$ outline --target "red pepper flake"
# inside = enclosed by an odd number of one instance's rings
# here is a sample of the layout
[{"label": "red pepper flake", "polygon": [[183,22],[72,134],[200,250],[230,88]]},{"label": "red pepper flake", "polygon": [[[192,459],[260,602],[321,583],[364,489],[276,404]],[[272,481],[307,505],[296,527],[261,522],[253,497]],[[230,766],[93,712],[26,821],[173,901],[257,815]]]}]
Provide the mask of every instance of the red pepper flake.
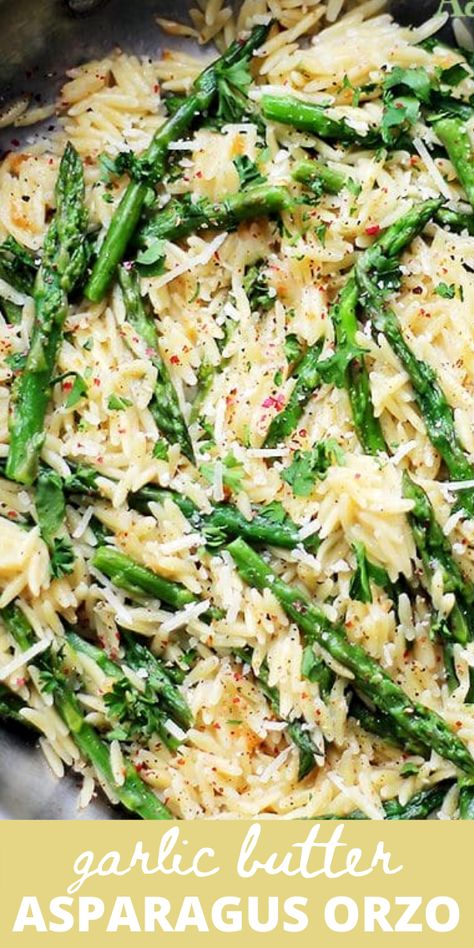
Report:
[{"label": "red pepper flake", "polygon": [[15,138],[11,140],[11,145],[14,147],[19,147],[20,145],[20,141],[17,139]]},{"label": "red pepper flake", "polygon": [[375,236],[379,234],[380,232],[380,227],[378,224],[374,224],[367,227],[366,227],[365,231],[368,236]]},{"label": "red pepper flake", "polygon": [[158,94],[160,91],[160,84],[158,83],[156,83],[153,88],[154,93]]},{"label": "red pepper flake", "polygon": [[68,380],[65,380],[62,386],[64,391],[68,391],[72,389],[73,385],[72,381]]},{"label": "red pepper flake", "polygon": [[423,287],[421,286],[417,286],[413,288],[412,292],[417,295],[418,295],[422,294],[423,290]]},{"label": "red pepper flake", "polygon": [[300,437],[306,437],[307,435],[307,429],[303,428],[301,428],[298,433]]},{"label": "red pepper flake", "polygon": [[11,519],[15,519],[18,517],[18,513],[14,510],[10,510],[8,513],[8,517]]},{"label": "red pepper flake", "polygon": [[275,396],[270,396],[265,399],[262,404],[262,407],[267,408],[275,407],[279,412],[284,407],[285,403],[285,397],[283,393],[279,393]]},{"label": "red pepper flake", "polygon": [[201,179],[203,177],[202,173],[203,172],[199,170],[195,172],[195,177]]},{"label": "red pepper flake", "polygon": [[180,364],[180,360],[178,356],[176,355],[172,355],[170,359],[171,364],[175,365]]},{"label": "red pepper flake", "polygon": [[99,378],[94,376],[93,383],[96,386],[100,386],[101,384],[101,382]]}]

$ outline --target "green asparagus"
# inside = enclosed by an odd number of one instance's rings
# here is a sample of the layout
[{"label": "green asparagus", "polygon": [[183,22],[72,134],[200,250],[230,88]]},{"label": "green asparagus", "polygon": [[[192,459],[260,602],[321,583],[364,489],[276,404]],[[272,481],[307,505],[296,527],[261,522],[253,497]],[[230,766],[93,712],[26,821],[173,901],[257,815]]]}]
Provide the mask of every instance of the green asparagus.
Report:
[{"label": "green asparagus", "polygon": [[6,282],[18,292],[31,296],[33,292],[34,283],[38,267],[35,257],[18,243],[14,237],[8,236],[0,246],[0,278]]},{"label": "green asparagus", "polygon": [[354,425],[359,440],[365,452],[373,454],[384,450],[385,444],[379,420],[374,415],[368,374],[363,358],[359,355],[351,359],[351,353],[357,349],[355,338],[358,328],[356,313],[358,294],[356,280],[351,276],[341,292],[338,300],[331,313],[336,333],[337,351],[342,354],[347,353],[344,377],[344,384],[350,400]]},{"label": "green asparagus", "polygon": [[22,708],[25,707],[25,702],[15,693],[6,686],[0,683],[0,720],[10,720],[25,726],[29,725],[29,721],[20,714]]},{"label": "green asparagus", "polygon": [[321,384],[322,378],[319,367],[322,346],[322,342],[318,341],[309,348],[297,366],[294,373],[295,383],[286,406],[273,419],[270,425],[263,446],[271,448],[277,446],[293,433],[303,413],[305,407],[314,392],[315,388]]},{"label": "green asparagus", "polygon": [[110,759],[110,746],[102,740],[92,726],[86,722],[74,692],[64,682],[58,682],[54,692],[54,701],[56,708],[68,727],[72,737],[84,758],[90,763],[121,804],[128,810],[147,820],[172,819],[172,814],[151,789],[143,782],[130,762],[125,760],[125,771],[123,784],[117,783],[113,774]]},{"label": "green asparagus", "polygon": [[416,702],[412,702],[406,694],[360,646],[350,643],[342,627],[332,624],[318,607],[311,604],[307,596],[300,590],[289,586],[276,576],[261,557],[242,540],[238,539],[227,546],[243,578],[250,584],[260,589],[269,588],[287,613],[288,617],[298,625],[307,643],[316,642],[336,660],[350,670],[354,677],[354,685],[373,702],[377,708],[392,718],[403,733],[433,749],[469,775],[474,775],[474,759],[465,745],[436,713]]},{"label": "green asparagus", "polygon": [[[150,513],[150,502],[162,504],[169,498],[173,501],[193,527],[201,533],[209,546],[216,548],[238,535],[253,543],[291,549],[301,543],[309,550],[314,550],[319,544],[318,536],[314,535],[300,541],[300,528],[285,512],[280,504],[256,505],[253,509],[253,516],[249,521],[237,508],[229,503],[216,504],[208,515],[201,513],[190,498],[173,490],[150,484],[137,491],[129,494],[127,499],[130,507],[146,515]],[[65,492],[72,494],[98,495],[99,491],[95,484],[99,472],[81,465],[64,483]]]},{"label": "green asparagus", "polygon": [[29,646],[33,643],[33,638],[30,624],[24,614],[16,604],[13,602],[0,610],[0,619],[4,622],[5,626],[22,651],[26,651]]},{"label": "green asparagus", "polygon": [[68,142],[61,162],[56,188],[57,210],[45,238],[41,266],[34,286],[35,316],[31,345],[25,367],[19,380],[10,428],[10,444],[6,470],[8,478],[26,484],[32,484],[36,476],[38,458],[44,439],[44,421],[51,390],[52,378],[59,348],[61,344],[63,324],[67,314],[67,297],[84,273],[87,256],[84,245],[86,218],[84,203],[84,183],[82,163],[73,146]]},{"label": "green asparagus", "polygon": [[363,729],[380,737],[386,742],[408,753],[425,757],[427,756],[427,748],[423,743],[407,736],[403,729],[398,726],[396,722],[387,715],[376,710],[371,709],[355,695],[351,699],[349,714]]},{"label": "green asparagus", "polygon": [[443,227],[447,227],[452,231],[456,233],[461,233],[466,230],[470,236],[474,235],[474,213],[465,213],[460,211],[442,207],[436,212],[434,220]]},{"label": "green asparagus", "polygon": [[[124,784],[117,783],[113,774],[110,759],[110,746],[102,740],[92,726],[86,722],[75,693],[68,684],[67,677],[62,667],[62,661],[59,655],[53,654],[51,647],[47,652],[43,653],[38,663],[43,668],[39,677],[48,682],[47,689],[52,693],[56,709],[70,730],[73,739],[83,756],[93,767],[114,795],[125,808],[145,819],[171,819],[172,815],[153,792],[141,780],[130,761],[125,762]],[[7,614],[2,610],[2,616],[21,648],[31,645],[34,639],[33,632],[26,619],[17,607],[13,606]],[[11,705],[16,716],[19,709]]]},{"label": "green asparagus", "polygon": [[158,334],[152,313],[140,292],[139,277],[135,271],[122,266],[118,270],[128,321],[145,342],[150,353],[151,360],[157,371],[157,377],[154,394],[149,407],[159,429],[170,443],[178,443],[185,456],[193,462],[194,454],[191,440],[168,369],[160,353]]},{"label": "green asparagus", "polygon": [[197,598],[187,589],[182,584],[168,580],[149,569],[136,563],[126,555],[111,547],[103,546],[97,549],[92,561],[93,565],[106,576],[118,587],[125,590],[133,596],[141,597],[145,594],[158,599],[177,609],[181,609],[188,604],[197,602]]},{"label": "green asparagus", "polygon": [[474,208],[474,167],[473,163],[474,153],[470,137],[464,120],[460,116],[454,117],[444,117],[434,123],[434,131],[444,146],[454,166],[460,182],[470,203]]},{"label": "green asparagus", "polygon": [[173,680],[172,673],[161,660],[152,653],[150,649],[135,640],[130,634],[122,633],[122,638],[125,648],[125,661],[128,667],[138,672],[145,670],[147,674],[146,680],[155,693],[159,696],[160,703],[165,707],[168,713],[179,726],[187,730],[192,724],[192,714],[188,705]]},{"label": "green asparagus", "polygon": [[309,132],[324,140],[333,141],[345,144],[355,144],[369,147],[381,141],[378,131],[370,131],[362,135],[343,119],[334,119],[329,117],[325,107],[300,100],[290,96],[278,96],[270,94],[263,94],[261,102],[262,111],[265,118],[283,124],[290,125],[300,130]]},{"label": "green asparagus", "polygon": [[[420,791],[416,794],[405,804],[400,804],[398,800],[394,799],[383,804],[386,820],[424,820],[437,811],[442,805],[448,791],[453,785],[453,781],[445,780],[425,790]],[[356,810],[344,816],[330,815],[316,817],[313,819],[328,820],[368,820],[367,816],[360,810]]]},{"label": "green asparagus", "polygon": [[[469,461],[456,433],[453,412],[440,386],[435,372],[427,363],[417,358],[405,341],[396,314],[385,304],[384,276],[388,274],[392,278],[395,260],[401,250],[416,234],[420,233],[439,206],[439,202],[427,201],[414,208],[399,221],[387,229],[382,238],[364,253],[356,265],[356,274],[362,305],[378,331],[382,332],[403,365],[411,381],[416,399],[424,420],[428,437],[441,456],[452,478],[461,481],[474,479],[474,468]],[[474,515],[474,491],[468,487],[462,494],[461,502],[468,514]]]},{"label": "green asparagus", "polygon": [[461,783],[459,794],[459,820],[474,820],[474,786],[470,783]]},{"label": "green asparagus", "polygon": [[[119,736],[122,740],[148,741],[156,732],[166,747],[173,751],[179,747],[180,742],[167,728],[168,711],[162,708],[161,695],[163,688],[155,689],[147,676],[145,680],[143,692],[138,692],[124,673],[120,665],[108,658],[105,652],[72,631],[65,636],[72,653],[84,654],[93,659],[102,670],[114,683],[112,690],[105,694],[104,701],[113,726],[112,732],[107,737]],[[185,712],[188,728],[192,717],[186,704],[171,682],[168,682],[168,691],[176,694],[181,711]]]},{"label": "green asparagus", "polygon": [[[169,144],[183,136],[197,117],[202,117],[209,108],[218,91],[219,79],[225,78],[226,72],[237,64],[245,65],[249,62],[254,52],[265,41],[270,25],[255,27],[245,42],[234,41],[222,57],[205,69],[194,82],[190,94],[173,114],[155,133],[149,146],[140,160],[143,166],[150,169],[153,183],[158,182],[164,173]],[[101,247],[85,292],[89,300],[99,302],[107,291],[117,267],[122,260],[139,221],[149,188],[148,181],[138,179],[130,182],[113,217],[107,233]]]},{"label": "green asparagus", "polygon": [[218,229],[228,231],[235,230],[241,221],[252,220],[273,215],[291,206],[293,202],[289,192],[284,188],[264,183],[228,195],[215,202],[203,197],[194,200],[191,194],[172,201],[148,220],[138,232],[137,241],[140,248],[147,249],[157,240],[177,240],[204,229]]},{"label": "green asparagus", "polygon": [[312,159],[305,159],[296,163],[292,171],[292,177],[296,182],[313,185],[316,184],[321,191],[331,194],[339,194],[347,183],[347,176],[340,172],[333,170],[320,160]]}]

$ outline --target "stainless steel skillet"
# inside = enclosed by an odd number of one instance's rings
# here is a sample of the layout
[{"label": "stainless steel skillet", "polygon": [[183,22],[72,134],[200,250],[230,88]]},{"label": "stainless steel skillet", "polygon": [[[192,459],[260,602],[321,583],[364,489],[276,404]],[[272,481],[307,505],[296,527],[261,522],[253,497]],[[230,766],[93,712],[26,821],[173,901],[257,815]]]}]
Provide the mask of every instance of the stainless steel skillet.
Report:
[{"label": "stainless steel skillet", "polygon": [[[115,46],[140,55],[157,56],[161,46],[195,48],[194,42],[183,38],[163,37],[155,21],[157,15],[186,20],[191,0],[174,0],[172,7],[167,0],[20,0],[0,0],[0,112],[25,95],[38,103],[53,101],[63,81],[66,68],[103,56]],[[122,815],[101,800],[95,801],[83,812],[77,810],[78,789],[73,776],[58,782],[52,775],[40,752],[35,748],[35,740],[18,729],[0,726],[0,819],[120,819]],[[391,0],[392,13],[403,23],[420,23],[439,9],[440,0]],[[0,152],[19,147],[43,129],[31,126],[23,129],[0,128]],[[473,21],[465,16],[463,20],[464,34],[455,27],[458,39],[468,36]],[[443,28],[443,38],[452,39],[452,23]]]}]

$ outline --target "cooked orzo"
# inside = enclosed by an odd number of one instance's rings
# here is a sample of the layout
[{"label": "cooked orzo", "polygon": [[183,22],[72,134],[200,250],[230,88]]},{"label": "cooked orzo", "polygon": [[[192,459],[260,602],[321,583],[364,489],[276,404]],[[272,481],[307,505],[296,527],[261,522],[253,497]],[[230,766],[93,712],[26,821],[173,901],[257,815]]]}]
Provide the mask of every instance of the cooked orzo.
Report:
[{"label": "cooked orzo", "polygon": [[36,730],[47,761],[58,778],[69,768],[83,777],[77,805],[85,807],[96,789],[143,818],[355,817],[372,819],[469,818],[473,811],[474,741],[474,326],[474,165],[472,159],[474,75],[468,54],[436,39],[443,16],[413,30],[396,25],[379,2],[245,0],[237,17],[218,0],[192,12],[193,27],[160,20],[162,30],[216,43],[220,51],[169,52],[155,62],[116,49],[108,58],[71,69],[61,94],[53,129],[5,156],[0,168],[0,306],[1,374],[0,713]]}]

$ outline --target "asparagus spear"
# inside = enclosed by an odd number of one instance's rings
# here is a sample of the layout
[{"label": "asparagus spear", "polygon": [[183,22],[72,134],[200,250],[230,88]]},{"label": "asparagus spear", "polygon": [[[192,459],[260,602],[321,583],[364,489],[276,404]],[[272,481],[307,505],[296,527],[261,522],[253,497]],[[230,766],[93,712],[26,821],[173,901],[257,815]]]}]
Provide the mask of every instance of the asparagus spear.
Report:
[{"label": "asparagus spear", "polygon": [[[298,781],[303,780],[313,769],[315,765],[315,759],[320,755],[310,736],[309,732],[304,729],[304,720],[287,720],[287,732],[289,737],[298,749],[299,753]],[[268,684],[269,672],[267,664],[263,662],[259,669],[259,673],[255,676],[274,714],[281,719],[279,691],[277,687]],[[251,665],[252,654],[250,649],[241,649],[234,652],[242,661]]]},{"label": "asparagus spear", "polygon": [[265,183],[250,187],[235,193],[229,194],[216,203],[203,196],[194,202],[191,194],[172,201],[148,220],[138,232],[137,239],[139,247],[146,249],[157,239],[176,240],[203,229],[218,229],[228,231],[235,230],[242,221],[267,217],[286,209],[293,203],[289,192],[284,188]]},{"label": "asparagus spear", "polygon": [[[454,414],[440,386],[435,372],[427,363],[416,358],[404,339],[398,320],[394,312],[385,305],[384,292],[380,285],[384,272],[390,272],[394,259],[408,242],[408,236],[419,234],[438,206],[440,202],[427,201],[413,209],[399,221],[387,229],[382,238],[361,257],[356,266],[356,273],[362,304],[377,330],[383,333],[404,367],[411,380],[416,399],[424,419],[428,436],[444,461],[451,477],[456,480],[474,480],[474,468],[469,461],[457,437],[454,420]],[[467,488],[462,495],[462,503],[468,514],[474,515],[474,492]]]},{"label": "asparagus spear", "polygon": [[228,548],[243,578],[249,583],[259,589],[269,588],[280,603],[291,620],[297,624],[302,632],[306,643],[316,642],[329,654],[352,672],[355,686],[372,701],[377,708],[389,716],[408,737],[421,742],[452,762],[469,775],[474,775],[474,759],[465,745],[436,713],[416,702],[412,702],[405,693],[362,648],[349,642],[342,627],[332,624],[318,607],[311,604],[308,597],[301,591],[288,585],[275,575],[262,558],[242,540],[232,541]]},{"label": "asparagus spear", "polygon": [[333,308],[331,314],[336,332],[336,341],[339,352],[348,354],[347,363],[344,374],[344,384],[351,404],[352,416],[357,435],[362,446],[367,453],[374,454],[385,449],[385,444],[379,420],[375,417],[371,398],[369,378],[363,358],[360,356],[350,359],[351,352],[357,349],[355,338],[358,327],[356,313],[358,298],[358,291],[355,279],[351,277],[341,292],[337,303]]},{"label": "asparagus spear", "polygon": [[8,631],[12,636],[22,651],[26,651],[33,642],[31,627],[24,614],[14,602],[0,610],[0,617],[4,623]]},{"label": "asparagus spear", "polygon": [[37,265],[35,259],[29,251],[22,247],[14,237],[8,236],[0,246],[0,277],[17,291],[28,295],[32,295],[37,269]]},{"label": "asparagus spear", "polygon": [[[384,802],[385,820],[419,820],[426,819],[440,808],[449,789],[453,786],[453,781],[445,780],[425,790],[420,791],[416,794],[405,804],[401,804],[395,799]],[[346,816],[330,815],[317,817],[313,819],[328,820],[368,820],[367,816],[360,810],[355,810]]]},{"label": "asparagus spear", "polygon": [[321,360],[322,341],[319,341],[309,348],[294,372],[296,381],[286,406],[272,420],[265,441],[265,446],[274,447],[294,431],[306,405],[317,387],[324,381],[333,381],[337,384],[343,384],[347,391],[351,403],[353,418],[357,433],[364,448],[368,453],[376,453],[385,447],[379,423],[373,413],[368,376],[366,372],[360,350],[355,341],[355,336],[358,328],[356,316],[358,293],[355,278],[351,276],[343,288],[336,303],[331,308],[330,315],[335,327],[337,346],[336,354],[327,359]]},{"label": "asparagus spear", "polygon": [[459,797],[459,820],[474,820],[474,786],[470,783],[461,783]]},{"label": "asparagus spear", "polygon": [[303,101],[290,96],[278,96],[270,94],[263,94],[261,102],[262,110],[264,117],[273,121],[292,126],[300,130],[310,132],[324,140],[335,141],[345,144],[356,144],[369,147],[380,141],[378,132],[369,131],[363,136],[353,128],[343,119],[333,119],[328,117],[326,107]]},{"label": "asparagus spear", "polygon": [[301,183],[310,184],[316,182],[320,185],[322,190],[331,194],[338,194],[343,189],[347,182],[347,177],[343,173],[335,171],[319,160],[313,159],[305,159],[297,162],[292,171],[292,179]]},{"label": "asparagus spear", "polygon": [[29,723],[20,713],[25,704],[23,700],[6,686],[0,683],[0,719],[5,720],[10,720],[28,727]]},{"label": "asparagus spear", "polygon": [[295,383],[285,408],[274,417],[269,427],[264,443],[264,447],[274,447],[285,440],[295,429],[307,403],[311,397],[316,387],[321,384],[322,378],[319,365],[322,346],[322,342],[318,341],[314,345],[310,346],[304,356],[298,364],[294,373]]},{"label": "asparagus spear", "polygon": [[[180,743],[169,731],[166,725],[168,714],[161,708],[161,699],[164,687],[155,688],[147,677],[145,683],[145,693],[137,692],[118,664],[110,660],[104,651],[70,630],[66,636],[68,644],[73,653],[84,654],[92,658],[108,677],[116,683],[113,690],[105,695],[105,702],[112,718],[119,721],[124,733],[124,739],[140,740],[144,737],[148,738],[156,731],[165,745],[171,750],[176,750]],[[186,717],[185,728],[189,727],[191,720],[191,714],[184,700],[169,680],[167,686],[168,694],[173,693],[175,697],[174,704],[180,708],[180,722]]]},{"label": "asparagus spear", "polygon": [[160,354],[158,334],[153,316],[140,292],[139,278],[136,272],[121,266],[118,272],[126,309],[127,318],[136,331],[144,340],[151,353],[151,360],[157,371],[157,377],[154,394],[149,407],[159,429],[170,443],[178,443],[183,453],[190,461],[194,462],[194,454],[192,444],[184,418],[181,411],[178,398],[172,382],[168,368]]},{"label": "asparagus spear", "polygon": [[131,763],[126,761],[123,785],[117,784],[112,771],[110,760],[110,747],[99,736],[92,726],[86,722],[74,693],[62,682],[58,682],[54,692],[54,703],[60,715],[68,726],[72,737],[84,758],[92,765],[98,774],[111,789],[113,794],[126,809],[147,820],[172,819],[172,814],[147,785],[142,781]]},{"label": "asparagus spear", "polygon": [[357,346],[355,338],[358,327],[357,320],[357,309],[360,281],[357,275],[375,268],[390,288],[398,276],[398,258],[402,251],[421,231],[432,216],[440,209],[442,201],[426,201],[421,209],[411,211],[383,234],[382,238],[370,247],[362,256],[358,264],[357,273],[351,273],[336,303],[332,306],[330,315],[335,327],[337,347],[335,355],[324,361],[320,359],[322,344],[318,342],[309,348],[295,371],[295,385],[286,406],[272,421],[265,440],[265,446],[274,447],[292,433],[316,387],[323,381],[333,381],[346,387],[350,401],[355,428],[364,450],[372,454],[386,449],[379,421],[375,418],[370,392],[369,379],[361,351]]},{"label": "asparagus spear", "polygon": [[425,757],[427,753],[426,746],[421,742],[407,736],[405,732],[398,726],[396,722],[387,715],[376,710],[371,709],[355,695],[351,699],[349,714],[363,729],[382,738],[388,743],[400,748],[409,753]]},{"label": "asparagus spear", "polygon": [[[194,82],[190,94],[173,114],[155,133],[149,146],[142,157],[142,164],[153,170],[153,177],[156,182],[163,176],[168,150],[171,143],[183,135],[197,117],[201,117],[208,109],[216,95],[220,78],[225,77],[226,71],[238,64],[247,65],[254,52],[264,41],[271,25],[255,27],[244,44],[235,40],[222,57],[205,69]],[[86,288],[86,295],[93,303],[101,300],[106,293],[118,265],[122,260],[139,221],[148,190],[147,180],[131,180],[113,217]]]},{"label": "asparagus spear", "polygon": [[[127,499],[130,507],[146,515],[150,513],[150,502],[162,504],[169,498],[175,503],[194,528],[203,534],[208,544],[214,548],[237,536],[242,536],[250,542],[260,544],[292,549],[301,543],[309,550],[315,549],[319,543],[317,536],[311,536],[301,542],[299,535],[300,528],[279,506],[265,505],[255,506],[251,520],[247,520],[236,507],[228,503],[216,505],[209,514],[202,514],[191,499],[171,489],[149,484],[137,491],[129,494]],[[98,474],[94,469],[81,466],[64,483],[65,492],[73,493],[98,494],[94,484]]]},{"label": "asparagus spear", "polygon": [[466,213],[448,208],[440,208],[435,215],[436,222],[442,226],[447,227],[452,231],[458,233],[467,230],[470,236],[474,236],[474,214],[470,213]]},{"label": "asparagus spear", "polygon": [[454,593],[456,597],[455,605],[447,620],[439,626],[441,634],[447,635],[455,641],[466,644],[472,637],[470,616],[474,599],[474,587],[462,574],[453,556],[450,544],[436,520],[433,508],[425,492],[405,472],[403,476],[403,492],[405,497],[414,501],[414,506],[409,515],[410,524],[417,548],[423,563],[427,579],[430,580],[435,570],[440,570],[443,578],[443,588],[445,593]]},{"label": "asparagus spear", "polygon": [[[43,670],[48,665],[49,689],[53,695],[55,707],[69,728],[73,739],[83,756],[93,767],[123,806],[130,811],[136,813],[144,819],[171,819],[172,815],[153,792],[142,781],[130,762],[126,761],[123,785],[117,784],[111,768],[109,745],[101,739],[92,726],[86,722],[74,692],[69,686],[58,655],[53,655],[51,649],[42,655]],[[14,606],[13,621],[8,614],[4,621],[10,622],[9,629],[22,647],[32,645],[33,633],[26,619],[18,621],[20,610]]]},{"label": "asparagus spear", "polygon": [[133,596],[140,596],[145,593],[166,603],[177,609],[181,609],[186,605],[197,601],[196,597],[180,583],[168,580],[149,569],[136,563],[126,555],[111,547],[103,546],[98,548],[93,558],[92,563],[98,570],[108,576],[116,586],[128,592]]},{"label": "asparagus spear", "polygon": [[434,122],[434,131],[446,149],[469,201],[474,207],[474,169],[473,162],[474,154],[470,138],[463,117],[445,117]]},{"label": "asparagus spear", "polygon": [[171,672],[162,661],[153,654],[150,649],[138,642],[130,635],[122,633],[125,650],[125,660],[127,665],[137,672],[143,670],[147,672],[147,682],[159,697],[160,701],[179,726],[186,729],[192,725],[192,713],[184,698],[172,679]]},{"label": "asparagus spear", "polygon": [[31,345],[24,370],[20,378],[10,428],[10,444],[6,470],[8,478],[26,484],[31,484],[35,479],[39,454],[44,438],[44,421],[51,390],[51,381],[62,336],[62,329],[67,313],[67,297],[84,272],[87,256],[84,245],[86,218],[84,203],[84,184],[82,163],[73,146],[68,142],[61,162],[56,188],[57,211],[46,235],[41,266],[34,286],[35,316]]}]

